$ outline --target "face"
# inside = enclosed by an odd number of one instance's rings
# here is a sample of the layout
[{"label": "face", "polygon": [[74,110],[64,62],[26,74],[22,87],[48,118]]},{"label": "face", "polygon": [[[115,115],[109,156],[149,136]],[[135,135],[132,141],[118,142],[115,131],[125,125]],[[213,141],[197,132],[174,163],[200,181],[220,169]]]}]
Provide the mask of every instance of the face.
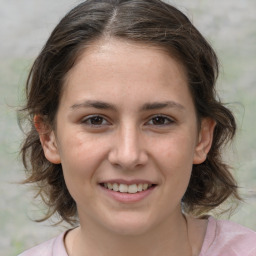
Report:
[{"label": "face", "polygon": [[114,233],[123,234],[140,234],[165,224],[181,215],[180,203],[188,185],[193,164],[197,164],[203,162],[210,147],[213,128],[213,123],[209,120],[204,120],[199,128],[195,108],[189,91],[186,77],[183,67],[174,59],[159,49],[135,43],[113,40],[97,42],[85,50],[77,63],[69,73],[67,77],[56,118],[56,130],[46,135],[41,135],[41,140],[45,153],[46,158],[52,162],[62,164],[65,180],[68,188],[77,205],[81,224],[104,229]]}]

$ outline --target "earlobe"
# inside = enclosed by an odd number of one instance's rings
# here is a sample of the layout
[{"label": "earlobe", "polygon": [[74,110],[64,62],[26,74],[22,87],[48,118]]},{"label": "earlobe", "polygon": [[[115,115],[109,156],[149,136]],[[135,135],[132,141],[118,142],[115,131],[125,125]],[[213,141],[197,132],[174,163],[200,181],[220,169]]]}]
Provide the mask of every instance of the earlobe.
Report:
[{"label": "earlobe", "polygon": [[49,126],[45,123],[43,118],[39,116],[36,115],[34,118],[34,125],[39,135],[40,140],[42,147],[44,151],[44,154],[47,160],[54,164],[60,164],[61,162],[57,144],[56,137],[53,130],[49,128]]},{"label": "earlobe", "polygon": [[212,144],[214,130],[216,123],[213,119],[209,118],[204,118],[201,123],[201,128],[200,130],[198,143],[195,149],[193,164],[200,164],[204,162],[206,160],[208,152],[209,152]]}]

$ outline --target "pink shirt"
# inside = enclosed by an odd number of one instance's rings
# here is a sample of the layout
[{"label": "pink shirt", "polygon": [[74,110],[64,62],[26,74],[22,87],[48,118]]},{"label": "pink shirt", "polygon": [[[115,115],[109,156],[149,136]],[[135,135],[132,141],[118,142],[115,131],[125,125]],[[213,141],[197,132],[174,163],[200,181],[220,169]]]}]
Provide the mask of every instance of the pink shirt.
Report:
[{"label": "pink shirt", "polygon": [[[198,256],[256,256],[256,233],[249,229],[229,221],[223,220],[217,220],[212,217],[209,217],[209,220],[206,234],[200,255]],[[59,236],[41,244],[17,256],[68,256],[67,252],[66,252],[63,239],[65,235],[65,232]]]}]

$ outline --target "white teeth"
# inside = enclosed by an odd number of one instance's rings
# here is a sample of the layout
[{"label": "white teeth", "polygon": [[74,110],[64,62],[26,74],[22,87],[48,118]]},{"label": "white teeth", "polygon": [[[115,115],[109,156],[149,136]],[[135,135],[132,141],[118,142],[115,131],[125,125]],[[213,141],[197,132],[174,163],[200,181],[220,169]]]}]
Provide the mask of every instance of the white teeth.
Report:
[{"label": "white teeth", "polygon": [[[113,185],[111,183],[107,183],[108,190],[109,189],[113,189]],[[104,182],[104,184],[105,184],[105,183]]]},{"label": "white teeth", "polygon": [[119,187],[119,191],[123,193],[128,192],[128,185],[124,184],[120,184]]},{"label": "white teeth", "polygon": [[148,184],[143,184],[143,190],[147,190],[148,186]]},{"label": "white teeth", "polygon": [[147,183],[141,184],[133,184],[129,185],[125,184],[121,184],[113,183],[115,184],[109,183],[103,183],[104,187],[117,192],[126,193],[135,193],[140,192],[146,190],[152,186],[151,184],[145,184]]},{"label": "white teeth", "polygon": [[137,193],[138,192],[137,185],[135,184],[131,184],[133,185],[129,185],[128,188],[128,193]]},{"label": "white teeth", "polygon": [[140,193],[143,189],[143,185],[141,184],[140,183],[137,187],[137,188]]},{"label": "white teeth", "polygon": [[114,183],[113,186],[113,190],[117,192],[118,190],[119,192],[119,185],[116,183]]}]

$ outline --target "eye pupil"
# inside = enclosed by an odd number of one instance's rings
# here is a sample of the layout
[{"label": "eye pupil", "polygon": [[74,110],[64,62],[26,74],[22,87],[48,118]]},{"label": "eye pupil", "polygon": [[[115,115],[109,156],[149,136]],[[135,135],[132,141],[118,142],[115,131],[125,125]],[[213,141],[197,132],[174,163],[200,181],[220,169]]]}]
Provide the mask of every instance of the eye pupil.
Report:
[{"label": "eye pupil", "polygon": [[159,116],[154,118],[153,119],[153,124],[157,125],[161,125],[165,124],[165,119],[167,118]]},{"label": "eye pupil", "polygon": [[103,118],[99,116],[98,116],[91,118],[91,124],[94,125],[101,125],[103,121]]}]

